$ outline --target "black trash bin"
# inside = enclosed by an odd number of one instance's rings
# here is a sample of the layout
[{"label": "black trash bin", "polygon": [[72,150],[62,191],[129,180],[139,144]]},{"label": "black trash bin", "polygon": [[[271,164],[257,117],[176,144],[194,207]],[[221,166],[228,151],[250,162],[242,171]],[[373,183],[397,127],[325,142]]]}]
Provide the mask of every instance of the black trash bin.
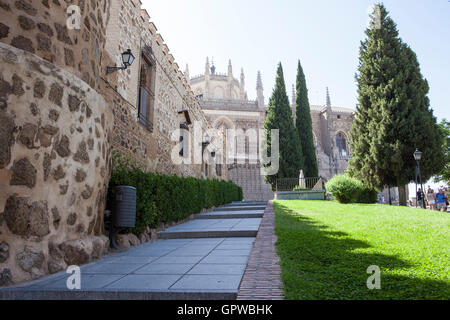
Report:
[{"label": "black trash bin", "polygon": [[134,228],[136,225],[136,203],[137,195],[136,188],[129,186],[116,186],[115,189],[115,196],[112,215],[112,219],[110,237],[110,242],[112,247],[118,249],[115,237],[122,228]]}]

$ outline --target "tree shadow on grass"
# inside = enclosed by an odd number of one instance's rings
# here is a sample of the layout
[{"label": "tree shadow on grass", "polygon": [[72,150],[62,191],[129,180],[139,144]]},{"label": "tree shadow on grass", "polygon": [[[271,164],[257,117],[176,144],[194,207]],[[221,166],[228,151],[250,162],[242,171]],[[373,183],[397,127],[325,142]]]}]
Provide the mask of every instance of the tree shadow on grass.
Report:
[{"label": "tree shadow on grass", "polygon": [[[362,252],[367,249],[372,247],[369,243],[353,238],[348,233],[332,230],[328,227],[287,207],[280,204],[275,204],[276,216],[277,251],[281,259],[282,275],[286,298],[296,300],[309,299],[355,299],[359,300],[372,299],[443,299],[447,300],[450,296],[450,287],[448,282],[398,274],[408,269],[414,269],[414,265],[394,255]],[[367,278],[372,275],[367,273],[368,266],[380,266],[381,272],[381,290],[368,290],[367,285]]]}]

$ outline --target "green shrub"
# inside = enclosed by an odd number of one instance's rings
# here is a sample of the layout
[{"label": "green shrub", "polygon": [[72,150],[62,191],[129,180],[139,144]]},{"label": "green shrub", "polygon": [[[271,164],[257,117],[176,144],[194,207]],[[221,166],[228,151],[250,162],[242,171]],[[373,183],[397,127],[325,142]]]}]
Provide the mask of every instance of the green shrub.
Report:
[{"label": "green shrub", "polygon": [[364,186],[363,187],[360,191],[356,200],[356,203],[370,204],[377,203],[378,199],[378,190],[368,188]]},{"label": "green shrub", "polygon": [[331,180],[327,182],[325,186],[327,191],[333,195],[340,203],[375,203],[377,200],[377,191],[366,187],[362,182],[354,178],[352,178],[346,175],[335,175]]},{"label": "green shrub", "polygon": [[293,191],[300,191],[309,190],[308,188],[304,187],[302,187],[298,185],[299,186],[295,186],[293,189]]},{"label": "green shrub", "polygon": [[210,208],[232,202],[233,201],[242,201],[242,189],[238,186],[231,182],[215,180],[206,180],[189,177],[182,177],[157,174],[142,171],[132,160],[119,154],[113,155],[113,168],[109,185],[108,194],[107,207],[111,210],[115,196],[115,186],[132,186],[136,188],[137,192],[136,217],[136,227],[130,231],[137,235],[142,234],[149,225],[152,229],[158,227],[161,223],[176,222],[185,219],[191,215],[199,212],[204,208]]}]

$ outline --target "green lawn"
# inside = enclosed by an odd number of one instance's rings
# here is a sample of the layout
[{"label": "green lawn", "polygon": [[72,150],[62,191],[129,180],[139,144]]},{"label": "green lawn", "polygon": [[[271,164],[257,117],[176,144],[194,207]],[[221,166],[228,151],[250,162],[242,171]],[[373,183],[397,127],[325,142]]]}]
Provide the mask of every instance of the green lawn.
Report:
[{"label": "green lawn", "polygon": [[[449,256],[450,236],[449,232],[450,214],[403,207],[393,207],[382,205],[340,204],[336,202],[314,201],[274,201],[276,216],[277,251],[280,256],[285,295],[289,299],[450,299],[450,281]],[[381,290],[368,290],[366,283],[368,278],[367,267],[377,265],[381,270]]]}]

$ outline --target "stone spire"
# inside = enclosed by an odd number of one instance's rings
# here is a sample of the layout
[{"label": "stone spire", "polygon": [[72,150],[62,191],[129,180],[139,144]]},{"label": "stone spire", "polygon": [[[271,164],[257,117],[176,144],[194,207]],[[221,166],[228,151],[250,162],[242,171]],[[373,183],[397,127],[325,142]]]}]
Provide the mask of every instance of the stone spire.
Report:
[{"label": "stone spire", "polygon": [[228,76],[231,77],[233,76],[232,67],[231,59],[229,60],[228,69]]},{"label": "stone spire", "polygon": [[263,86],[261,77],[261,73],[262,72],[258,71],[257,80],[257,84],[256,88],[257,92],[257,100],[258,106],[259,108],[263,108],[265,106],[264,99],[263,90]]},{"label": "stone spire", "polygon": [[184,75],[188,83],[190,82],[190,80],[189,67],[187,63],[186,65],[186,69],[185,67]]},{"label": "stone spire", "polygon": [[326,88],[326,104],[327,108],[331,108],[331,101],[329,92],[329,88],[327,86]]},{"label": "stone spire", "polygon": [[210,68],[209,59],[207,56],[206,60],[205,69],[205,84],[204,93],[203,93],[205,98],[209,98],[210,94],[210,89],[209,91],[210,83]]},{"label": "stone spire", "polygon": [[326,119],[324,123],[326,126],[324,129],[324,137],[325,135],[324,144],[324,149],[325,153],[329,155],[331,157],[330,159],[333,163],[332,165],[334,165],[333,153],[333,145],[330,130],[330,126],[332,123],[332,114],[331,101],[328,86],[326,89]]},{"label": "stone spire", "polygon": [[245,100],[245,77],[243,68],[241,68],[240,81],[240,98],[241,100]]},{"label": "stone spire", "polygon": [[209,75],[210,73],[210,66],[209,59],[207,56],[206,60],[205,69],[205,75]]},{"label": "stone spire", "polygon": [[261,77],[261,73],[262,72],[258,71],[257,78],[257,84],[256,89],[259,90],[263,90],[263,87]]}]

